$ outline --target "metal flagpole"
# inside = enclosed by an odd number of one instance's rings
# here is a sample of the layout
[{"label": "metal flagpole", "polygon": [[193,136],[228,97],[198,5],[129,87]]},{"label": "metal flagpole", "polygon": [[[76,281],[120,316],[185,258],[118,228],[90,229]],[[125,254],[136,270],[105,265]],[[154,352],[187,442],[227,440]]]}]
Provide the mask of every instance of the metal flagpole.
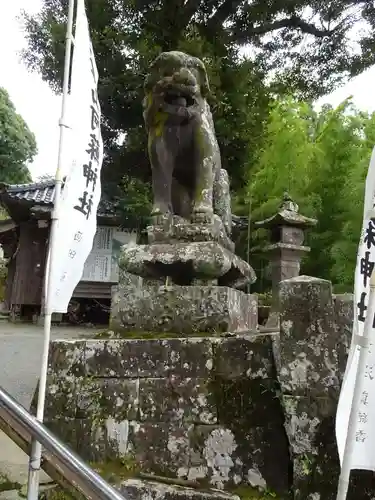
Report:
[{"label": "metal flagpole", "polygon": [[[375,311],[375,272],[373,271],[371,275],[370,284],[369,302],[362,336],[358,336],[354,341],[356,345],[360,346],[359,361],[355,381],[351,408],[346,438],[341,471],[339,479],[337,495],[336,500],[346,500],[349,486],[351,467],[351,461],[354,449],[356,430],[356,426],[358,419],[358,414],[360,407],[361,397],[365,375],[366,365],[366,356],[370,338],[370,334],[373,327],[373,322]],[[375,213],[371,216],[375,217]]]},{"label": "metal flagpole", "polygon": [[[54,206],[51,217],[51,224],[49,248],[49,265],[45,266],[48,276],[46,281],[44,331],[44,341],[41,370],[40,374],[38,398],[36,419],[43,422],[46,388],[51,324],[52,312],[52,303],[53,291],[51,287],[51,280],[53,269],[54,255],[56,252],[56,245],[55,238],[59,214],[59,210],[62,180],[62,157],[64,142],[65,130],[68,126],[66,122],[66,107],[69,88],[71,53],[72,52],[73,36],[72,32],[73,26],[73,19],[75,0],[69,0],[66,39],[61,114],[59,123],[60,131],[57,167],[55,178],[55,185]],[[40,443],[34,440],[32,445],[29,463],[28,487],[27,500],[37,500],[39,489],[39,475],[41,464],[42,447]]]}]

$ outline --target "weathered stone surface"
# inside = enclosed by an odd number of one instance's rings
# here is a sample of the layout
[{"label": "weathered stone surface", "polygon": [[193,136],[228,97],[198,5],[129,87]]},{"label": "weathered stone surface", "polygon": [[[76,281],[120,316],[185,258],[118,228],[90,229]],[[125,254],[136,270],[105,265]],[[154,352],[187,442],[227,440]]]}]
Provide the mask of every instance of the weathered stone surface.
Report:
[{"label": "weathered stone surface", "polygon": [[336,491],[339,469],[335,439],[334,424],[341,376],[338,361],[337,349],[340,344],[340,328],[335,321],[335,311],[330,282],[309,277],[301,276],[280,283],[280,340],[274,343],[276,366],[281,387],[286,429],[290,446],[293,469],[293,490],[295,499],[317,498],[334,499]]},{"label": "weathered stone surface", "polygon": [[219,216],[222,221],[227,234],[230,235],[232,231],[232,212],[231,208],[230,185],[229,177],[227,171],[221,168],[218,172],[213,188],[214,213],[219,215]]},{"label": "weathered stone surface", "polygon": [[[215,392],[218,411],[218,423],[232,431],[237,444],[236,451],[236,464],[238,459],[242,463],[241,472],[237,471],[237,475],[241,476],[241,481],[256,486],[267,487],[282,494],[288,490],[291,483],[289,475],[289,445],[284,427],[284,417],[279,398],[279,388],[274,379],[251,379],[245,376],[240,378],[225,380],[217,378]],[[277,460],[275,460],[275,450],[277,450]]]},{"label": "weathered stone surface", "polygon": [[334,304],[335,320],[337,344],[336,348],[338,356],[338,361],[339,379],[341,384],[343,379],[346,367],[347,359],[351,343],[353,324],[353,319],[354,315],[353,308],[353,294],[334,295]]},{"label": "weathered stone surface", "polygon": [[113,297],[110,326],[115,332],[124,330],[180,333],[181,335],[208,332],[219,334],[223,332],[229,332],[254,331],[257,326],[257,297],[231,288],[218,286],[205,287],[201,286],[175,286],[154,287],[150,286],[137,292],[121,288],[117,295]]},{"label": "weathered stone surface", "polygon": [[137,479],[128,479],[121,484],[120,491],[128,500],[241,500],[237,495],[233,495],[215,490],[209,491],[199,491],[195,489],[157,483],[149,481],[145,481]]},{"label": "weathered stone surface", "polygon": [[[215,241],[230,251],[234,252],[234,244],[229,238],[222,221],[219,216],[214,216],[211,223],[205,224],[192,223],[187,220],[177,216],[171,216],[163,219],[163,224],[152,225],[147,228],[148,240],[149,244],[158,243],[167,243],[171,244],[179,242],[211,242]],[[228,217],[231,219],[230,206]],[[227,223],[227,227],[231,227],[231,222]]]},{"label": "weathered stone surface", "polygon": [[336,491],[339,471],[339,466],[335,439],[334,424],[336,409],[336,400],[326,397],[318,398],[283,396],[286,419],[286,429],[290,444],[293,463],[293,482],[295,499],[307,499],[309,494],[316,493],[321,499],[335,498]]},{"label": "weathered stone surface", "polygon": [[[300,500],[320,498],[326,500],[335,500],[340,471],[340,467],[335,435],[336,400],[328,397],[315,398],[303,397],[283,396],[286,419],[286,430],[290,441],[293,464],[293,487],[295,500]],[[375,489],[375,478],[373,473],[368,471],[352,471],[351,476],[348,500],[372,500]]]},{"label": "weathered stone surface", "polygon": [[85,461],[98,463],[102,463],[121,460],[125,461],[133,458],[131,436],[133,435],[134,429],[138,430],[139,424],[135,421],[130,421],[126,420],[118,421],[108,416],[105,420],[96,420],[94,415],[90,415],[90,418],[81,419],[77,418],[72,419],[61,417],[57,417],[51,418],[46,415],[45,425],[67,445],[79,454]]},{"label": "weathered stone surface", "polygon": [[119,258],[119,266],[132,274],[147,278],[171,277],[173,283],[180,285],[190,285],[194,279],[211,280],[219,279],[222,286],[242,287],[249,283],[254,283],[256,279],[255,273],[249,264],[216,242],[210,241],[199,242],[166,244],[139,245],[130,247],[124,247]]},{"label": "weathered stone surface", "polygon": [[[172,51],[160,54],[152,64],[145,82],[144,117],[148,138],[148,146],[152,170],[154,202],[153,215],[175,214],[191,220],[211,220],[214,212],[222,219],[224,224],[228,226],[230,219],[223,211],[230,208],[230,190],[215,189],[215,183],[222,182],[221,171],[221,157],[210,109],[206,99],[209,88],[209,84],[205,67],[201,60],[181,52]],[[214,196],[225,196],[229,199],[224,203],[215,203]],[[232,227],[227,227],[229,237]]]},{"label": "weathered stone surface", "polygon": [[305,276],[301,276],[280,282],[280,338],[274,343],[275,353],[275,358],[281,390],[284,394],[303,395],[308,391],[310,395],[324,396],[338,391],[339,381],[338,366],[336,348],[337,343],[336,332],[334,325],[334,315],[332,295],[330,282]]},{"label": "weathered stone surface", "polygon": [[[80,376],[103,378],[155,378],[168,377],[172,372],[174,376],[183,377],[209,378],[213,365],[213,352],[211,339],[203,338],[144,339],[140,340],[134,339],[96,340],[76,341],[78,357],[81,363],[77,365]],[[49,364],[49,372],[55,374],[60,378],[65,378],[65,372],[61,372],[61,364],[66,356],[70,359],[73,342],[61,341],[53,341],[52,346],[52,353]]]},{"label": "weathered stone surface", "polygon": [[143,471],[155,473],[160,475],[182,477],[181,470],[185,470],[189,465],[190,457],[189,432],[194,428],[194,424],[186,424],[182,425],[163,422],[154,423],[148,422],[143,422],[133,428],[133,431],[130,437],[131,443],[131,447],[136,463],[140,465]]},{"label": "weathered stone surface", "polygon": [[207,424],[215,424],[217,420],[216,408],[210,392],[209,382],[203,379],[189,378],[179,378],[172,376],[168,378],[150,379],[140,381],[139,392],[139,403],[141,410],[140,417],[141,421],[157,422],[165,421],[170,422],[179,422],[184,423],[189,422]]},{"label": "weathered stone surface", "polygon": [[116,378],[102,379],[83,377],[64,377],[59,374],[53,373],[48,376],[48,398],[46,398],[46,414],[50,415],[54,414],[63,416],[67,418],[76,418],[83,419],[94,414],[96,420],[100,421],[104,421],[109,415],[116,420],[121,421],[127,419],[133,419],[137,418],[139,391],[139,385],[137,380],[125,380]]},{"label": "weathered stone surface", "polygon": [[[264,379],[267,362],[263,355],[269,354],[270,343],[254,335],[252,348],[251,338],[204,338],[141,340],[87,340],[80,343],[75,358],[82,360],[77,370],[78,376],[59,377],[51,360],[49,372],[46,408],[46,424],[85,459],[97,462],[130,458],[144,471],[198,481],[220,488],[243,483],[261,487],[267,485],[279,491],[285,491],[288,478],[285,474],[288,465],[285,435],[275,381]],[[71,359],[72,344],[60,341],[52,349],[58,367],[65,366],[64,353]],[[246,359],[240,360],[241,367],[233,379],[223,363],[226,356],[229,367],[235,368],[240,354],[240,346],[244,346]],[[286,468],[280,467],[280,460],[272,460],[274,444]]]},{"label": "weathered stone surface", "polygon": [[275,376],[272,352],[272,346],[270,336],[261,334],[256,334],[243,337],[240,336],[224,339],[217,345],[215,363],[215,374],[225,379],[235,379],[244,377],[250,379],[270,379]]},{"label": "weathered stone surface", "polygon": [[51,342],[49,353],[49,362],[53,367],[54,371],[63,377],[76,376],[80,376],[85,374],[84,367],[84,359],[85,341],[75,340],[70,341],[65,339],[64,341],[57,341]]}]

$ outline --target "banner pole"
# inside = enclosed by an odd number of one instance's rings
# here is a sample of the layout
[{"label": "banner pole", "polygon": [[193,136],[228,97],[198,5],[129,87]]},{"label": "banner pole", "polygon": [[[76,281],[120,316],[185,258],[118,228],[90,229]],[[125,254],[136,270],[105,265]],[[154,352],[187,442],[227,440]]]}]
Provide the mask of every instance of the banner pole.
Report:
[{"label": "banner pole", "polygon": [[348,493],[351,469],[351,460],[354,448],[356,433],[358,414],[360,407],[363,384],[366,367],[366,357],[370,334],[373,327],[373,320],[375,312],[375,272],[371,272],[369,302],[363,332],[363,336],[359,337],[357,344],[360,348],[358,364],[353,393],[353,396],[349,420],[341,470],[339,478],[337,495],[336,500],[346,500]]},{"label": "banner pole", "polygon": [[[56,245],[55,238],[59,215],[62,181],[62,164],[64,145],[65,130],[68,126],[66,122],[66,117],[67,99],[69,90],[70,70],[71,56],[73,40],[73,20],[75,0],[69,0],[66,36],[63,85],[61,112],[61,117],[59,123],[60,130],[57,166],[55,177],[55,184],[54,205],[51,217],[51,224],[49,244],[49,256],[46,264],[47,280],[45,280],[45,304],[44,327],[44,341],[39,384],[37,411],[36,417],[38,421],[43,422],[44,414],[48,365],[52,312],[52,305],[53,291],[51,287],[51,279],[53,271],[54,255],[56,251]],[[30,455],[27,496],[27,500],[37,500],[39,491],[39,474],[41,466],[42,447],[40,443],[33,439]]]}]

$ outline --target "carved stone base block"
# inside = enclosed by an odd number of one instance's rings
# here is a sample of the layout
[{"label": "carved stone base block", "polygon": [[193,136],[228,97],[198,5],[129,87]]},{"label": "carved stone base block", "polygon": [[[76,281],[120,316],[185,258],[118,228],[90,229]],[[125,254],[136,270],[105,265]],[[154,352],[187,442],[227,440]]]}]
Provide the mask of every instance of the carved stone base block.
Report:
[{"label": "carved stone base block", "polygon": [[[228,236],[222,221],[217,215],[213,215],[212,219],[210,223],[192,223],[178,216],[162,217],[153,218],[155,223],[147,228],[148,240],[150,244],[156,243],[199,242],[205,241],[210,242],[214,241],[231,251],[234,252],[235,245]],[[231,222],[227,221],[227,225],[231,226]]]},{"label": "carved stone base block", "polygon": [[119,267],[133,274],[146,278],[156,279],[169,276],[176,285],[192,285],[195,279],[210,281],[218,279],[218,285],[240,288],[245,286],[249,283],[253,283],[256,279],[255,273],[251,266],[232,252],[216,242],[207,242],[203,241],[190,243],[156,243],[149,245],[139,245],[123,248],[119,261]]},{"label": "carved stone base block", "polygon": [[168,332],[186,335],[207,332],[213,333],[255,331],[258,323],[257,312],[257,300],[255,296],[228,287],[214,286],[174,286],[149,286],[138,289],[123,287],[113,287],[111,318],[110,327],[116,331],[124,331]]}]

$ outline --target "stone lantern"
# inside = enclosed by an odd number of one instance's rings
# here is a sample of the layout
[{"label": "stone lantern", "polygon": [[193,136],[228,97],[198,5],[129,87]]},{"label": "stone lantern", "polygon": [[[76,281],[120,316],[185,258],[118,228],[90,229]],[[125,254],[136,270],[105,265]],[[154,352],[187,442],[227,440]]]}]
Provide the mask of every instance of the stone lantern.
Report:
[{"label": "stone lantern", "polygon": [[[305,233],[306,229],[316,225],[317,221],[300,214],[298,205],[292,200],[288,193],[285,193],[279,211],[268,219],[254,223],[259,228],[264,228],[270,230],[270,244],[264,250],[269,258],[271,267],[272,285],[273,304],[271,310],[270,320],[277,310],[279,283],[284,280],[299,276],[300,270],[300,265],[303,255],[310,251],[309,247],[304,245]],[[268,321],[267,326],[270,326]]]}]

